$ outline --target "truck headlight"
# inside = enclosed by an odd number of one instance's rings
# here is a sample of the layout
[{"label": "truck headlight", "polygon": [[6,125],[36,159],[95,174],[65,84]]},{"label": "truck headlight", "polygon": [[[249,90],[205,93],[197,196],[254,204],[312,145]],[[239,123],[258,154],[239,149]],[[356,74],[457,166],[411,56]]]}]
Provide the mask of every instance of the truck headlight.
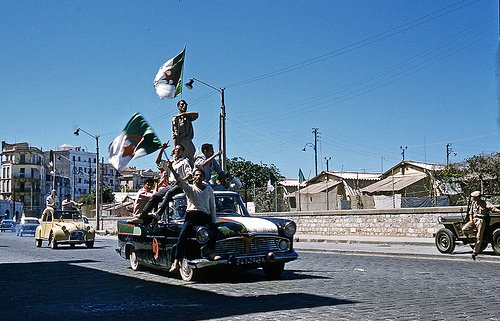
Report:
[{"label": "truck headlight", "polygon": [[210,235],[208,229],[205,227],[198,227],[196,231],[196,239],[200,244],[204,244],[207,243],[210,237]]},{"label": "truck headlight", "polygon": [[278,246],[280,250],[288,250],[289,248],[289,241],[284,239],[283,239],[279,241]]},{"label": "truck headlight", "polygon": [[285,236],[289,237],[290,239],[295,234],[296,230],[296,225],[293,221],[289,221],[291,222],[286,223],[283,229],[284,231]]}]

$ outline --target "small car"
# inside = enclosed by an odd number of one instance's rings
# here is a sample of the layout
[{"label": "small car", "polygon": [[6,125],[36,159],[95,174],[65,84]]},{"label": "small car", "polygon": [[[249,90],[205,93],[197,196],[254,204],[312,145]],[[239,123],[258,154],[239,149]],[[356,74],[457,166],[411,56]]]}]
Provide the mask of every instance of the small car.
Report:
[{"label": "small car", "polygon": [[22,236],[26,234],[35,235],[36,228],[40,225],[39,219],[35,217],[22,217],[21,220],[20,224],[18,224],[16,228],[17,232],[17,236]]},{"label": "small car", "polygon": [[[196,226],[190,231],[189,240],[186,249],[186,257],[182,260],[179,272],[181,277],[185,281],[192,281],[198,279],[204,270],[228,267],[232,269],[244,270],[257,268],[261,268],[266,276],[270,278],[276,278],[284,272],[285,263],[297,259],[298,255],[293,248],[293,237],[296,231],[296,225],[292,220],[277,218],[259,218],[250,216],[239,194],[235,192],[225,191],[215,191],[216,211],[218,218],[215,234],[206,226]],[[169,213],[167,221],[146,225],[142,224],[134,225],[122,220],[117,222],[118,246],[117,252],[124,258],[129,259],[132,270],[138,270],[145,266],[168,271],[173,261],[179,234],[183,225],[186,206],[186,199],[183,193],[174,197],[174,209]],[[208,245],[211,237],[215,238],[215,249],[210,249]]]},{"label": "small car", "polygon": [[0,231],[8,231],[13,232],[15,231],[16,223],[14,220],[10,219],[4,219],[0,224]]},{"label": "small car", "polygon": [[[438,252],[450,254],[454,251],[457,240],[460,241],[464,244],[469,244],[473,249],[476,242],[476,233],[466,233],[462,231],[463,226],[469,221],[467,213],[469,212],[470,202],[466,212],[463,212],[458,215],[448,215],[438,217],[438,222],[444,226],[435,233],[435,242]],[[486,220],[486,227],[481,245],[480,251],[484,251],[487,247],[489,243],[491,243],[494,253],[500,255],[500,213],[490,213],[488,218]],[[486,195],[487,197],[492,195]]]},{"label": "small car", "polygon": [[49,246],[54,249],[63,244],[68,244],[72,247],[78,244],[85,244],[88,248],[92,248],[94,246],[95,236],[95,229],[89,225],[86,225],[82,216],[78,210],[55,210],[48,208],[43,211],[40,225],[37,228],[35,234],[35,243],[37,247],[41,247],[43,241],[48,241]]}]

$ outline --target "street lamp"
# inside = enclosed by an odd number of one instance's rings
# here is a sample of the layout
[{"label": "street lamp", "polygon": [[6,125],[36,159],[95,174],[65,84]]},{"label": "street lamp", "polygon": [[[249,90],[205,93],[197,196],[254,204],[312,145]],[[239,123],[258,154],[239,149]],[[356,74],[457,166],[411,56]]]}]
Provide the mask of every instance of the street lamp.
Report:
[{"label": "street lamp", "polygon": [[302,151],[306,151],[306,147],[309,146],[313,148],[314,149],[315,167],[315,176],[319,175],[318,174],[317,157],[317,150],[318,132],[318,128],[314,128],[313,127],[312,132],[314,135],[314,144],[312,143],[306,143]]},{"label": "street lamp", "polygon": [[79,136],[80,132],[81,131],[88,135],[96,140],[96,196],[95,194],[96,202],[96,230],[99,230],[100,228],[99,220],[100,218],[99,194],[100,190],[99,185],[100,187],[99,162],[99,135],[94,135],[80,128],[77,128],[74,133],[74,135]]},{"label": "street lamp", "polygon": [[193,84],[195,81],[200,83],[215,90],[221,94],[221,109],[220,114],[219,135],[219,149],[222,153],[220,163],[222,170],[226,172],[226,114],[225,109],[224,94],[225,88],[218,88],[196,78],[191,78],[185,85],[189,90],[193,89]]}]

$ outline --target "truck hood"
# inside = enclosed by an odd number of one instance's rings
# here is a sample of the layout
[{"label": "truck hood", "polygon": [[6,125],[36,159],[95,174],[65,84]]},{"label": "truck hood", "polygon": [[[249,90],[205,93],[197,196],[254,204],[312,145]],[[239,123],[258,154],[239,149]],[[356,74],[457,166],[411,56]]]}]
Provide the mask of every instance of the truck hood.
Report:
[{"label": "truck hood", "polygon": [[244,235],[254,235],[259,234],[274,235],[278,235],[278,229],[277,225],[270,221],[265,219],[252,217],[219,217],[217,224],[218,229],[220,233],[226,237],[230,237]]},{"label": "truck hood", "polygon": [[58,222],[60,223],[56,223],[55,226],[63,227],[64,226],[66,227],[68,231],[79,230],[85,230],[85,224],[82,222]]}]

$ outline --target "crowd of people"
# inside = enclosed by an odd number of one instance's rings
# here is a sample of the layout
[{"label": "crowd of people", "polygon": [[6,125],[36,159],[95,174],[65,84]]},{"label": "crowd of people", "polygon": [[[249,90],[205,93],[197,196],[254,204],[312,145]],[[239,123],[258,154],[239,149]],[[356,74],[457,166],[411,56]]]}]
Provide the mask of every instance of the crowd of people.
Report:
[{"label": "crowd of people", "polygon": [[212,189],[221,189],[237,191],[243,186],[239,179],[223,171],[216,159],[222,151],[215,152],[212,144],[206,143],[201,146],[200,153],[196,154],[196,150],[192,141],[194,137],[194,131],[192,122],[198,118],[198,112],[187,112],[187,104],[185,100],[180,100],[177,104],[179,113],[172,118],[172,136],[173,142],[172,159],[163,159],[166,150],[169,146],[169,142],[163,143],[155,160],[156,165],[160,173],[160,177],[156,182],[149,179],[145,180],[143,187],[139,190],[133,206],[133,218],[127,222],[137,224],[148,224],[154,221],[161,221],[175,195],[187,192],[178,184],[179,178],[186,182],[194,181],[194,172],[198,170],[203,173],[202,186],[208,186]]},{"label": "crowd of people", "polygon": [[[216,158],[222,151],[215,152],[212,144],[206,143],[201,146],[201,153],[195,154],[196,149],[192,141],[194,134],[192,122],[198,118],[198,112],[187,112],[188,103],[181,99],[177,104],[179,112],[172,120],[172,136],[173,142],[172,159],[163,159],[166,150],[169,146],[168,142],[163,143],[156,158],[155,162],[160,174],[156,182],[152,179],[146,179],[142,187],[138,192],[133,207],[133,218],[127,221],[133,224],[147,224],[162,221],[168,213],[169,206],[175,195],[182,193],[186,195],[187,204],[184,224],[181,231],[176,248],[175,259],[171,267],[171,272],[179,268],[179,262],[185,254],[184,250],[188,231],[194,225],[207,225],[214,234],[216,230],[215,224],[217,220],[215,205],[214,189],[221,189],[237,191],[242,187],[241,181],[227,172],[223,171]],[[215,238],[212,236],[209,246],[212,250],[215,245]],[[213,254],[210,259],[218,259]]]}]

